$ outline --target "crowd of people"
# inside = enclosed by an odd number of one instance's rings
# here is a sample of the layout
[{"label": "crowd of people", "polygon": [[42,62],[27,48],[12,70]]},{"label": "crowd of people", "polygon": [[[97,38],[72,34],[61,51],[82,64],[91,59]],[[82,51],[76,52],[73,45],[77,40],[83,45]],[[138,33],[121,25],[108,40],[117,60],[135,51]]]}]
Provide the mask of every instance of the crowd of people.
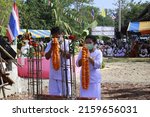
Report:
[{"label": "crowd of people", "polygon": [[122,41],[118,44],[112,41],[113,42],[105,43],[98,43],[98,47],[102,50],[104,58],[105,57],[150,57],[150,37],[149,40],[146,41],[134,40],[132,42]]}]

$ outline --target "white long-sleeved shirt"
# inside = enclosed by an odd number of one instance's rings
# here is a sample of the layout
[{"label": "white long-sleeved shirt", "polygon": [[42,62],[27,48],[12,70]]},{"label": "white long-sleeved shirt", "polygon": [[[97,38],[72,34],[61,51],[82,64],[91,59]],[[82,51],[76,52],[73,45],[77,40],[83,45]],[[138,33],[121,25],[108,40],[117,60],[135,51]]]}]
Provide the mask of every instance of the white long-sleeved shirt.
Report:
[{"label": "white long-sleeved shirt", "polygon": [[[90,70],[90,83],[99,83],[101,80],[101,76],[100,69],[102,64],[103,58],[103,56],[101,50],[95,49],[94,52],[90,53],[90,58],[91,56],[94,60],[94,67],[90,62],[89,66]],[[76,61],[76,65],[79,67],[78,63],[79,61],[82,57],[82,51],[80,51],[78,57]],[[81,79],[82,74],[82,70],[81,68],[80,77]]]},{"label": "white long-sleeved shirt", "polygon": [[[52,56],[50,59],[50,65],[49,78],[52,78],[58,80],[62,80],[63,75],[62,77],[63,73],[65,77],[64,64],[65,66],[65,61],[64,56],[63,58],[60,54],[60,60],[61,58],[60,63],[60,68],[56,71],[53,67],[52,60]],[[69,59],[66,59],[67,70],[68,80],[70,79],[70,64]],[[66,52],[69,52],[69,41],[67,40],[65,40],[65,46]],[[46,53],[50,50],[51,46],[51,40],[47,45],[47,46],[45,50],[45,54]],[[63,51],[64,49],[64,43],[62,43],[60,47]],[[63,70],[64,72],[61,71]],[[61,62],[62,60],[62,64]],[[63,68],[62,67],[63,65]]]}]

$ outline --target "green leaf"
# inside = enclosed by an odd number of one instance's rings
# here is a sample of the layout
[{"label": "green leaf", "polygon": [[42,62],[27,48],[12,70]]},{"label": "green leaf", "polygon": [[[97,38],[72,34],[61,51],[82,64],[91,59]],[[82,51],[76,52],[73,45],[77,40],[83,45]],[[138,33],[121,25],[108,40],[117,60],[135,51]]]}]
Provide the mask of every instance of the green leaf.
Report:
[{"label": "green leaf", "polygon": [[68,25],[65,21],[64,24],[64,25],[69,33],[72,33],[71,27],[69,25],[69,23]]},{"label": "green leaf", "polygon": [[5,36],[6,32],[6,28],[3,26],[1,26],[0,29],[0,35]]},{"label": "green leaf", "polygon": [[52,9],[53,12],[56,20],[58,19],[58,18],[57,14],[56,9]]},{"label": "green leaf", "polygon": [[97,24],[98,24],[96,20],[93,21],[93,22],[86,27],[86,29],[93,28],[97,26]]}]

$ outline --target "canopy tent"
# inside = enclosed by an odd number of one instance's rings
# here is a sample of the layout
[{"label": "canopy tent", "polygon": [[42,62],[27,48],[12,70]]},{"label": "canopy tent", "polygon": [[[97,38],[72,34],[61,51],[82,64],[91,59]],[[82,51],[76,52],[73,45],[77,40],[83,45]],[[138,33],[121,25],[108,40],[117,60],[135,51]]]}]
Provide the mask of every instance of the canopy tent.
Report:
[{"label": "canopy tent", "polygon": [[[50,30],[36,30],[28,29],[28,33],[29,31],[32,35],[32,38],[45,38],[50,37]],[[20,33],[18,34],[23,35],[26,31],[26,29],[20,29]]]},{"label": "canopy tent", "polygon": [[140,32],[142,34],[150,34],[150,21],[143,21],[141,22],[131,22],[129,23],[127,31],[132,32]]}]

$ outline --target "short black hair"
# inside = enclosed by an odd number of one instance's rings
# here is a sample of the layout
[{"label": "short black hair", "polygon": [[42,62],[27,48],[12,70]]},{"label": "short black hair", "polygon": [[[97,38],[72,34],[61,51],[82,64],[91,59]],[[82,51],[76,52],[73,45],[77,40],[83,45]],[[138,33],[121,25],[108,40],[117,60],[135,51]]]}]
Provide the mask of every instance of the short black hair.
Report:
[{"label": "short black hair", "polygon": [[92,35],[87,35],[85,39],[85,40],[89,38],[94,42],[95,45],[97,43],[97,39],[96,36]]},{"label": "short black hair", "polygon": [[57,34],[61,34],[61,29],[58,27],[52,27],[51,30],[51,35]]}]

